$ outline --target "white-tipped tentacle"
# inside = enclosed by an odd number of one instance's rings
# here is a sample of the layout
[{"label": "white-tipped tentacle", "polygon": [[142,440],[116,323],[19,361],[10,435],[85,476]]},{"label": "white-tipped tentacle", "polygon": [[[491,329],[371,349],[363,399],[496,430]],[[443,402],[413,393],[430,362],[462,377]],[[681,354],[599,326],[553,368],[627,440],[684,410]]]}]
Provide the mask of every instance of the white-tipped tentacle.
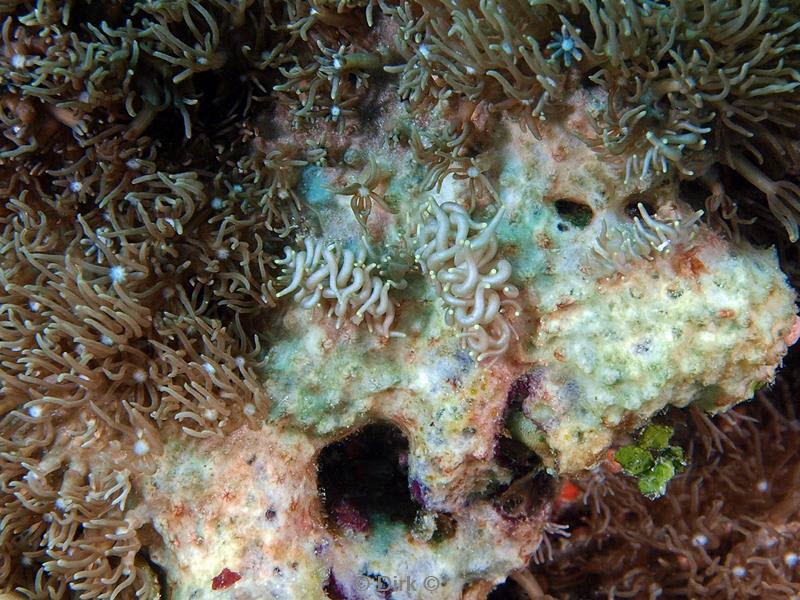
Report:
[{"label": "white-tipped tentacle", "polygon": [[[307,237],[303,241],[304,249],[298,252],[287,246],[284,258],[274,262],[282,267],[283,274],[276,279],[276,283],[286,285],[273,295],[277,298],[293,293],[293,298],[303,309],[311,309],[321,305],[329,317],[335,316],[337,330],[347,318],[356,325],[365,320],[368,329],[386,337],[392,333],[389,329],[394,320],[395,306],[389,294],[390,282],[385,282],[380,275],[372,273],[378,268],[377,262],[365,265],[368,253],[362,240],[356,253],[349,249],[341,251],[337,243],[328,243],[323,240]],[[404,281],[399,284],[393,282],[395,287],[403,287]]]},{"label": "white-tipped tentacle", "polygon": [[300,286],[305,272],[303,265],[305,261],[306,255],[306,251],[302,251],[293,255],[293,262],[294,272],[291,280],[288,286],[275,295],[279,298],[292,292]]}]

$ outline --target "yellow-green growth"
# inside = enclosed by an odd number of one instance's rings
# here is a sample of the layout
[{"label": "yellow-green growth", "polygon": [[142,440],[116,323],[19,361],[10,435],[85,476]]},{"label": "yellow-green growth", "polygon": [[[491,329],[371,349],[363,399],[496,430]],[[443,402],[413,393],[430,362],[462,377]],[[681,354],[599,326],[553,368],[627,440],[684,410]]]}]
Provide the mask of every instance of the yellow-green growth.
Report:
[{"label": "yellow-green growth", "polygon": [[627,474],[637,478],[641,493],[651,499],[663,496],[666,492],[668,483],[676,473],[684,471],[687,465],[682,447],[668,445],[673,432],[672,427],[657,425],[650,425],[644,431],[636,444],[620,448],[615,454],[615,459]]}]

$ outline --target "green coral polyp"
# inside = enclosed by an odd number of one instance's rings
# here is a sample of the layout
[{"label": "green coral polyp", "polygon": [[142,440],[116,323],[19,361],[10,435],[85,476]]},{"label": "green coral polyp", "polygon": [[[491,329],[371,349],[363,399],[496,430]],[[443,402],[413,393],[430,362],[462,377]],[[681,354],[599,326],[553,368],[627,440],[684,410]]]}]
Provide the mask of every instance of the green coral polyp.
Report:
[{"label": "green coral polyp", "polygon": [[655,463],[651,453],[637,446],[626,446],[617,451],[614,456],[616,461],[620,463],[624,470],[631,475],[636,476],[640,476],[650,471],[653,467]]},{"label": "green coral polyp", "polygon": [[677,474],[685,470],[687,466],[682,447],[668,445],[674,431],[671,427],[659,425],[649,425],[642,433],[636,445],[622,447],[614,453],[614,458],[620,465],[626,473],[637,478],[639,489],[643,495],[653,499],[663,496],[666,492],[669,481]]}]

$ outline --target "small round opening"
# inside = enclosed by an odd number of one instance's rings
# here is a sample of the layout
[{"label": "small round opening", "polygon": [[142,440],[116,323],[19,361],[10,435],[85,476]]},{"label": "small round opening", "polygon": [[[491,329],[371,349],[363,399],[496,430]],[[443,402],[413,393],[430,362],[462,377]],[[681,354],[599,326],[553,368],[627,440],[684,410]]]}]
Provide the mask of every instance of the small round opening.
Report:
[{"label": "small round opening", "polygon": [[706,198],[711,195],[710,190],[698,180],[684,180],[679,183],[679,197],[695,209],[704,209]]},{"label": "small round opening", "polygon": [[318,489],[328,527],[335,531],[348,530],[365,533],[379,520],[399,521],[411,527],[419,507],[412,497],[408,482],[408,441],[396,426],[386,423],[369,424],[343,439],[327,446],[321,451],[318,461]]},{"label": "small round opening", "polygon": [[626,198],[623,211],[625,215],[632,220],[635,218],[641,218],[641,214],[638,206],[641,202],[648,214],[653,215],[656,211],[655,206],[651,200],[643,194],[636,193],[630,195]]},{"label": "small round opening", "polygon": [[564,221],[578,228],[585,228],[591,222],[593,215],[593,211],[588,205],[568,199],[562,199],[555,202],[555,207],[558,214]]}]

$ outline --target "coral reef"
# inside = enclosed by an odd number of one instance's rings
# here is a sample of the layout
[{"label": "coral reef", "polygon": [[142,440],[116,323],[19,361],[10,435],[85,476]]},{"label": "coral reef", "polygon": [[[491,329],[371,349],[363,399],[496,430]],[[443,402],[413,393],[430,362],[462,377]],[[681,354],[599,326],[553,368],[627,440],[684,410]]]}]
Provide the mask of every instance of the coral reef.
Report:
[{"label": "coral reef", "polygon": [[[791,391],[779,407],[765,398],[786,350],[800,337],[796,306],[800,150],[793,133],[800,119],[800,24],[793,0],[405,0],[73,0],[0,1],[0,284],[0,593],[9,598],[393,598],[484,599],[511,574],[528,596],[583,594],[588,587],[610,596],[796,593],[796,426]],[[630,444],[637,429],[666,411],[691,464],[654,504],[636,495],[636,482],[611,473],[607,450]],[[780,377],[774,389],[796,390],[795,371]],[[758,404],[709,419],[758,393]],[[628,549],[634,545],[647,551],[635,565]]]}]

